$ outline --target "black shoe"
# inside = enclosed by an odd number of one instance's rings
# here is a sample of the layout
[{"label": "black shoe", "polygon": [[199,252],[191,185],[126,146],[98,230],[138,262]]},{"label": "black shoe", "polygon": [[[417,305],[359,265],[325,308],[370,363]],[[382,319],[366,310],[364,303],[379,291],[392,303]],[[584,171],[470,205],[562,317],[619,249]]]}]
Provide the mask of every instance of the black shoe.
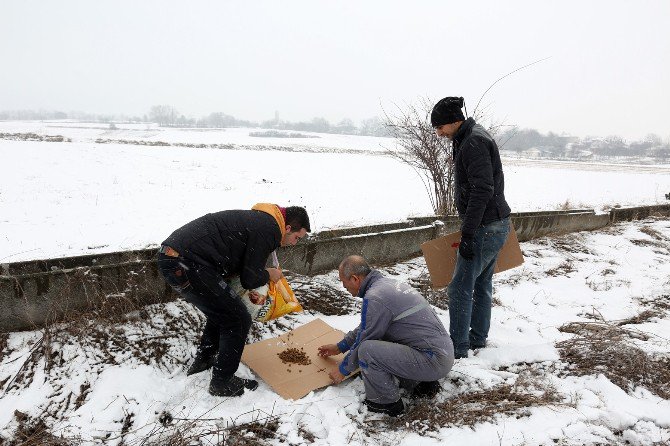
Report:
[{"label": "black shoe", "polygon": [[403,414],[405,410],[404,405],[401,399],[393,403],[381,404],[383,403],[375,403],[365,399],[363,403],[367,406],[368,410],[371,412],[386,414],[392,417],[396,417]]},{"label": "black shoe", "polygon": [[246,389],[253,391],[258,387],[258,383],[256,380],[240,378],[236,376],[233,376],[228,379],[220,379],[212,378],[209,388],[209,392],[211,395],[229,397],[242,395]]},{"label": "black shoe", "polygon": [[457,359],[463,359],[468,357],[468,356],[467,352],[463,353],[455,353],[454,358]]},{"label": "black shoe", "polygon": [[438,381],[430,381],[428,382],[420,382],[413,390],[411,396],[413,398],[421,398],[432,399],[438,394],[441,389],[441,387]]},{"label": "black shoe", "polygon": [[486,343],[482,344],[475,344],[471,343],[470,345],[470,349],[474,351],[481,349],[486,348]]},{"label": "black shoe", "polygon": [[193,362],[187,371],[186,376],[196,374],[209,369],[216,363],[216,352],[215,352],[211,354],[202,354],[198,353],[195,358]]}]

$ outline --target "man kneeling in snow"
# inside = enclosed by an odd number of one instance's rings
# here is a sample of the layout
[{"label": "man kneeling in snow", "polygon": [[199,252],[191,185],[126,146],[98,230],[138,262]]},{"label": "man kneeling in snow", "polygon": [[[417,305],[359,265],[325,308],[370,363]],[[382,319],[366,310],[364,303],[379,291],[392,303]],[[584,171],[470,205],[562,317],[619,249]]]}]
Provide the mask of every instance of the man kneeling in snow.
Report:
[{"label": "man kneeling in snow", "polygon": [[339,267],[339,277],[343,285],[351,294],[362,298],[361,322],[357,328],[345,335],[344,339],[337,344],[330,344],[319,347],[319,355],[325,357],[348,352],[337,368],[328,373],[335,383],[341,382],[348,375],[360,367],[366,394],[365,404],[370,411],[396,416],[404,413],[404,406],[399,393],[399,386],[413,391],[413,397],[433,397],[441,389],[437,380],[446,376],[454,363],[454,350],[449,334],[428,303],[421,294],[408,285],[383,276],[379,271],[372,270],[363,257],[350,255],[342,261]]}]

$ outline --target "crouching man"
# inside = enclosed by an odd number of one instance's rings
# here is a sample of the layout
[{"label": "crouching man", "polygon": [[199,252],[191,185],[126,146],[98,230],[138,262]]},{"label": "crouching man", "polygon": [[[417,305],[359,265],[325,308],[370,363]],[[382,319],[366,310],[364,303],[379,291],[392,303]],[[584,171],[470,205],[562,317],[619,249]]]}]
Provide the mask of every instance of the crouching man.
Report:
[{"label": "crouching man", "polygon": [[446,376],[454,364],[454,350],[449,334],[428,303],[421,294],[408,285],[383,276],[379,271],[372,270],[363,257],[351,255],[342,261],[339,267],[339,277],[344,287],[353,295],[363,299],[360,324],[337,344],[330,344],[319,347],[319,355],[325,357],[347,352],[338,368],[328,374],[336,384],[360,367],[366,394],[365,404],[370,411],[396,416],[404,413],[404,405],[400,397],[399,386],[412,391],[414,397],[433,397],[440,389],[438,380]]}]

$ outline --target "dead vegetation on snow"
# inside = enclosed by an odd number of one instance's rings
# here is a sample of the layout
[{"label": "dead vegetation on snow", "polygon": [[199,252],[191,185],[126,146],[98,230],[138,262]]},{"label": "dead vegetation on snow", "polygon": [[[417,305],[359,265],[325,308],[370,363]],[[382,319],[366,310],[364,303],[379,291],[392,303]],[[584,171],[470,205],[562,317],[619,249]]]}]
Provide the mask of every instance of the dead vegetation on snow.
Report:
[{"label": "dead vegetation on snow", "polygon": [[520,374],[514,383],[506,383],[487,389],[465,392],[440,402],[428,400],[420,401],[415,405],[401,418],[392,422],[391,425],[397,428],[407,428],[415,432],[422,434],[433,432],[445,427],[466,426],[472,427],[479,423],[488,422],[494,422],[497,417],[506,416],[514,416],[518,418],[529,416],[531,408],[564,404],[563,399],[545,376],[526,371]]},{"label": "dead vegetation on snow", "polygon": [[75,446],[81,443],[77,439],[64,439],[53,434],[51,430],[41,418],[32,418],[20,411],[14,410],[14,418],[18,425],[13,438],[10,440],[4,440],[0,437],[0,446]]},{"label": "dead vegetation on snow", "polygon": [[40,135],[33,133],[0,133],[0,139],[8,140],[21,141],[28,141],[51,142],[71,142],[71,138],[66,138],[61,135]]},{"label": "dead vegetation on snow", "polygon": [[[286,435],[280,432],[281,416],[272,413],[268,414],[259,410],[254,410],[248,413],[242,414],[237,418],[249,415],[253,418],[249,421],[242,422],[237,419],[227,421],[201,418],[195,419],[178,419],[167,413],[161,414],[161,425],[148,434],[146,438],[130,442],[123,443],[128,446],[191,446],[195,444],[212,444],[230,446],[264,446],[275,440],[283,444],[287,442]],[[300,424],[298,433],[306,442],[311,443],[315,440],[314,434]]]},{"label": "dead vegetation on snow", "polygon": [[[197,313],[190,311],[182,301],[170,306],[154,305],[120,318],[115,314],[106,319],[87,319],[83,317],[67,323],[52,323],[41,329],[40,337],[33,341],[25,355],[12,359],[22,361],[16,373],[3,379],[0,383],[0,390],[3,396],[9,393],[22,391],[30,386],[37,375],[43,375],[53,389],[52,396],[47,404],[40,408],[40,413],[34,420],[17,416],[18,428],[15,439],[20,438],[22,430],[40,438],[49,433],[48,426],[61,420],[65,414],[83,406],[92,388],[89,379],[83,379],[76,391],[72,391],[73,370],[84,370],[87,376],[96,376],[112,365],[144,364],[169,370],[177,366],[185,366],[190,360],[189,350],[191,345],[195,345],[203,322]],[[132,426],[132,417],[119,421],[119,431],[121,435]],[[34,444],[51,444],[42,439]],[[34,443],[24,442],[15,444],[28,446]],[[12,353],[5,351],[5,360]],[[59,439],[58,445],[67,443]]]},{"label": "dead vegetation on snow", "polygon": [[425,273],[416,278],[410,278],[408,281],[409,284],[423,295],[430,304],[444,310],[448,310],[449,304],[449,299],[446,287],[438,289],[433,289],[431,283],[430,276],[426,273]]},{"label": "dead vegetation on snow", "polygon": [[611,322],[603,321],[573,322],[560,327],[561,331],[577,335],[557,344],[561,359],[568,364],[567,373],[579,376],[603,374],[612,382],[627,392],[632,391],[637,387],[642,387],[664,399],[670,399],[670,357],[654,357],[632,344],[631,339],[644,341],[649,339],[649,335],[640,331],[624,327],[625,325],[641,323],[659,315],[652,311],[645,311],[634,317],[624,320]]},{"label": "dead vegetation on snow", "polygon": [[287,273],[286,276],[296,297],[300,303],[304,310],[308,311],[314,314],[319,313],[327,316],[353,314],[357,312],[360,306],[357,300],[352,297],[340,287],[335,287],[310,277],[294,273]]}]

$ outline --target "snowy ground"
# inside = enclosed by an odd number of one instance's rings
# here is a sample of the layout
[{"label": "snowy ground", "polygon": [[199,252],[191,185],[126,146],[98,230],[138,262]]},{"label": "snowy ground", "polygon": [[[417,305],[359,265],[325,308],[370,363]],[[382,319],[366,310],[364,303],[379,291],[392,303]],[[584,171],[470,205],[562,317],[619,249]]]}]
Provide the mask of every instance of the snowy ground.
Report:
[{"label": "snowy ground", "polygon": [[[307,206],[314,230],[403,220],[410,216],[423,216],[433,214],[422,181],[411,168],[384,154],[384,149],[394,149],[393,139],[383,138],[320,134],[318,139],[250,138],[250,129],[205,130],[191,129],[164,129],[143,124],[119,124],[115,131],[104,125],[69,122],[0,122],[0,133],[34,133],[38,135],[61,135],[71,142],[18,141],[0,138],[0,263],[142,248],[158,244],[177,227],[210,211],[249,207],[260,201]],[[666,203],[664,194],[670,192],[670,166],[646,166],[557,162],[511,158],[503,160],[506,179],[506,195],[513,211],[551,210],[561,207],[607,209],[614,206]],[[227,149],[136,145],[127,141],[194,145],[215,144]],[[98,139],[117,142],[96,143]]]},{"label": "snowy ground", "polygon": [[[208,372],[186,378],[185,367],[193,354],[198,325],[202,320],[196,311],[180,301],[153,306],[120,322],[80,322],[43,331],[12,333],[0,341],[0,435],[8,436],[39,418],[54,435],[68,437],[71,443],[120,445],[161,444],[216,444],[225,436],[246,434],[245,444],[333,445],[392,444],[552,445],[615,444],[649,445],[670,443],[670,383],[653,377],[670,375],[670,363],[660,361],[670,354],[670,220],[650,219],[643,221],[616,225],[603,231],[545,238],[521,244],[527,262],[521,267],[495,275],[495,302],[489,346],[456,363],[435,402],[411,402],[404,422],[371,421],[361,407],[364,386],[358,378],[314,392],[295,402],[281,399],[262,381],[259,388],[238,398],[217,398],[207,394]],[[357,299],[344,296],[335,272],[311,278],[295,277],[291,279],[310,312],[288,317],[254,330],[255,339],[273,336],[319,317],[345,332],[357,324]],[[582,347],[604,332],[608,355],[624,364],[632,351],[637,353],[636,364],[648,367],[631,382],[606,370],[589,370],[600,351],[585,349],[586,362],[578,363],[565,356],[565,346],[580,338]],[[420,286],[425,285],[426,267],[421,258],[382,269],[387,274]],[[456,418],[439,429],[429,422],[426,413],[438,414],[453,408]],[[532,402],[512,409],[506,389]],[[445,309],[444,293],[429,293],[432,301]],[[480,392],[484,400],[461,407],[463,400]],[[493,417],[478,415],[481,408],[494,406]],[[252,377],[250,370],[241,365],[238,375]],[[436,309],[446,327],[449,313]],[[252,426],[267,428],[252,438]],[[475,415],[472,427],[464,420]],[[268,437],[253,444],[260,434]]]}]

